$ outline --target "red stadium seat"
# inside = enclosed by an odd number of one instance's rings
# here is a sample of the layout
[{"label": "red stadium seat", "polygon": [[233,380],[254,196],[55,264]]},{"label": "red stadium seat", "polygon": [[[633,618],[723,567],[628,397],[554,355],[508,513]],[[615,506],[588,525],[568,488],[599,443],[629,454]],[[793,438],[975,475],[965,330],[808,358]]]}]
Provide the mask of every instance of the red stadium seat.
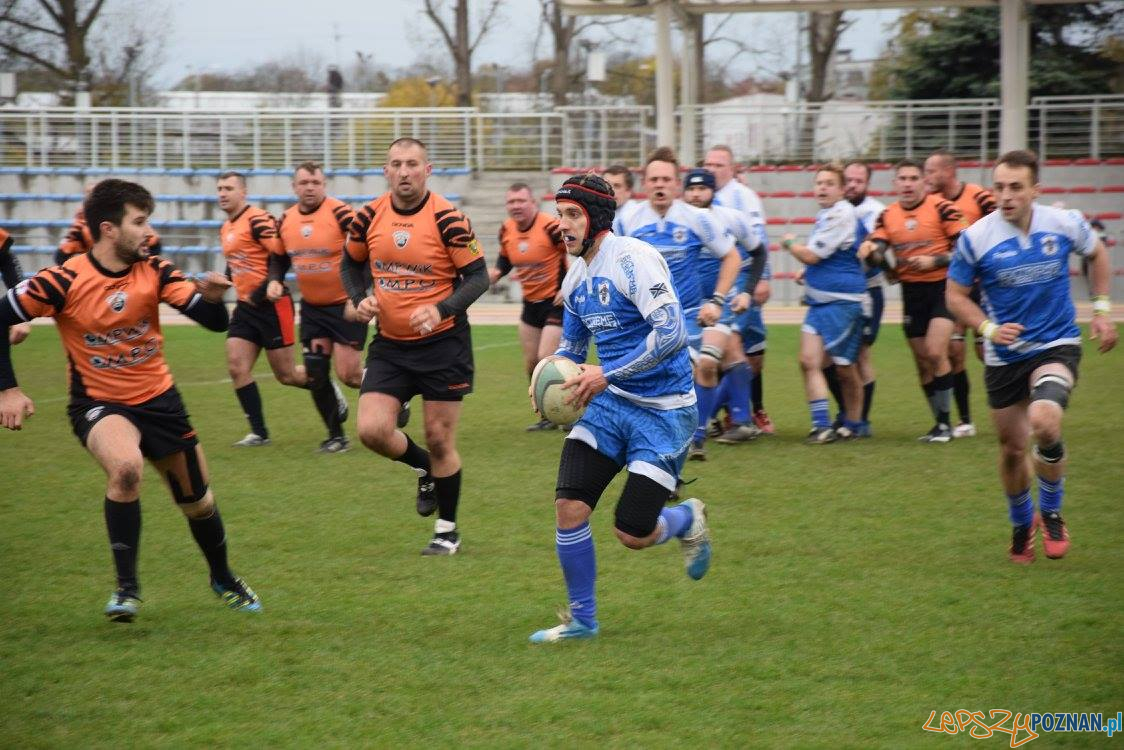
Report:
[{"label": "red stadium seat", "polygon": [[1059,187],[1042,187],[1039,192],[1044,195],[1057,194],[1063,194],[1069,191],[1068,189]]},{"label": "red stadium seat", "polygon": [[798,194],[800,198],[814,198],[816,194],[812,191],[802,191]]},{"label": "red stadium seat", "polygon": [[1044,166],[1071,166],[1073,163],[1071,159],[1064,159],[1059,158],[1055,159],[1048,159],[1043,162]]},{"label": "red stadium seat", "polygon": [[1091,186],[1073,186],[1075,187],[1070,187],[1068,191],[1071,193],[1084,194],[1088,194],[1097,192],[1096,188]]},{"label": "red stadium seat", "polygon": [[1111,157],[1104,160],[1104,164],[1109,165],[1113,165],[1117,166],[1120,165],[1124,165],[1124,157]]},{"label": "red stadium seat", "polygon": [[1079,158],[1074,160],[1074,164],[1078,166],[1099,166],[1102,160],[1094,158],[1086,157],[1084,158]]},{"label": "red stadium seat", "polygon": [[1104,221],[1112,221],[1124,219],[1124,213],[1118,212],[1103,212],[1093,216],[1092,218]]},{"label": "red stadium seat", "polygon": [[747,169],[751,172],[773,172],[777,171],[777,167],[774,165],[761,164],[757,165],[752,165]]},{"label": "red stadium seat", "polygon": [[1124,193],[1124,185],[1108,185],[1101,188],[1101,193]]}]

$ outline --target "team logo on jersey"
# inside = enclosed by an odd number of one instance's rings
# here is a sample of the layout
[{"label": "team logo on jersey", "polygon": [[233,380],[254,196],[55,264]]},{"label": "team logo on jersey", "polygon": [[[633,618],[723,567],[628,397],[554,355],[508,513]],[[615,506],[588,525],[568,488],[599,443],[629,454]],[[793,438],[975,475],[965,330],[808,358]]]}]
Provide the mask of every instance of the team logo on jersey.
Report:
[{"label": "team logo on jersey", "polygon": [[478,241],[474,238],[468,243],[467,248],[472,255],[480,255],[480,249]]},{"label": "team logo on jersey", "polygon": [[686,229],[682,227],[677,227],[672,231],[672,236],[675,242],[681,244],[687,241],[688,234]]},{"label": "team logo on jersey", "polygon": [[85,415],[85,418],[90,422],[94,422],[101,416],[105,409],[103,406],[98,406],[88,410]]},{"label": "team logo on jersey", "polygon": [[313,228],[311,224],[307,224],[302,226],[300,232],[303,238],[310,238],[313,232]]},{"label": "team logo on jersey", "polygon": [[224,241],[228,244],[233,244],[236,238],[236,234],[234,230],[229,230]]},{"label": "team logo on jersey", "polygon": [[609,285],[607,281],[603,281],[598,283],[598,297],[599,303],[603,306],[607,306],[610,301]]},{"label": "team logo on jersey", "polygon": [[407,244],[410,238],[409,232],[402,230],[397,230],[392,235],[395,245],[400,249],[404,248]]},{"label": "team logo on jersey", "polygon": [[120,312],[125,308],[127,300],[127,296],[125,292],[121,291],[117,291],[107,297],[106,302],[114,312]]},{"label": "team logo on jersey", "polygon": [[670,293],[666,284],[662,282],[659,282],[650,288],[649,291],[653,298],[657,298],[662,295]]},{"label": "team logo on jersey", "polygon": [[1041,249],[1043,254],[1047,256],[1052,256],[1056,254],[1058,250],[1056,238],[1052,235],[1046,235],[1042,241]]},{"label": "team logo on jersey", "polygon": [[521,253],[526,253],[529,248],[529,243],[525,240],[521,240],[518,244],[518,251]]},{"label": "team logo on jersey", "polygon": [[905,228],[909,231],[913,231],[917,229],[918,225],[918,221],[914,218],[911,217],[905,220]]}]

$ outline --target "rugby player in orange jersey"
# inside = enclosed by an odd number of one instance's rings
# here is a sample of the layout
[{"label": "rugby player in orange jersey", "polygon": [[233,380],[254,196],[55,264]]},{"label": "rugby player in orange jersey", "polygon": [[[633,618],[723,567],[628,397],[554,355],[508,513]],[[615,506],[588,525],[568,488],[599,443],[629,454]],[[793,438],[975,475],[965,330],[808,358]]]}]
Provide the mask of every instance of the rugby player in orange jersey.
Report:
[{"label": "rugby player in orange jersey", "polygon": [[63,266],[46,269],[16,286],[0,302],[0,426],[17,431],[34,412],[33,402],[18,387],[9,354],[7,327],[40,316],[54,317],[68,359],[70,391],[68,411],[73,431],[107,475],[104,512],[118,583],[104,610],[110,621],[133,621],[141,601],[136,568],[141,522],[139,496],[144,459],[148,459],[166,482],[210,568],[210,586],[230,609],[260,611],[260,598],[228,568],[226,533],[211,491],[206,460],[164,357],[158,304],[163,301],[210,330],[224,331],[229,318],[221,297],[231,283],[218,273],[191,282],[167,260],[147,254],[146,245],[153,233],[148,219],[155,206],[151,194],[139,184],[113,179],[96,184],[83,205],[95,243],[90,252],[71,259]]},{"label": "rugby player in orange jersey", "polygon": [[[990,191],[976,184],[962,182],[958,179],[956,158],[948,150],[940,149],[932,153],[925,161],[924,172],[928,190],[949,201],[960,211],[969,226],[995,210],[996,204],[994,197]],[[952,431],[953,438],[972,437],[978,433],[971,419],[969,397],[970,385],[965,367],[965,326],[958,321],[954,328],[949,354],[952,371],[954,395],[961,421]],[[973,302],[981,303],[979,284],[973,286]],[[977,357],[982,361],[982,339],[975,337]]]},{"label": "rugby player in orange jersey", "polygon": [[[301,295],[301,340],[305,367],[313,400],[329,433],[318,449],[326,454],[347,451],[351,444],[343,432],[343,414],[338,407],[339,394],[331,379],[331,363],[334,358],[337,377],[352,388],[359,388],[362,375],[360,353],[367,339],[367,324],[345,319],[343,311],[347,297],[340,278],[340,263],[354,211],[343,201],[327,196],[325,175],[319,163],[308,161],[297,166],[292,183],[298,202],[284,212],[278,224],[278,232],[286,254],[270,254],[266,297],[272,303],[282,302],[287,292],[284,282],[286,271],[293,268]],[[408,418],[409,412],[404,408],[402,417]]]},{"label": "rugby player in orange jersey", "polygon": [[[474,366],[467,307],[489,288],[487,267],[469,220],[445,198],[429,191],[426,184],[432,169],[424,143],[412,138],[401,138],[390,144],[384,171],[390,190],[362,208],[353,220],[341,269],[343,282],[358,321],[378,320],[378,331],[370,343],[358,410],[357,429],[361,441],[371,450],[411,467],[418,474],[417,512],[424,517],[438,512],[434,535],[422,555],[450,555],[459,551],[460,537],[456,522],[461,482],[461,459],[455,441],[463,397],[472,391]],[[423,398],[426,450],[419,447],[395,425],[402,404],[419,393]]]},{"label": "rugby player in orange jersey", "polygon": [[954,322],[945,305],[945,287],[952,246],[959,234],[967,225],[959,211],[949,202],[927,192],[920,163],[906,159],[895,165],[894,185],[901,198],[879,214],[874,230],[860,246],[859,258],[871,257],[876,266],[888,258],[887,249],[892,249],[894,259],[893,274],[902,283],[903,329],[914,357],[921,384],[935,421],[931,430],[917,439],[923,442],[942,444],[951,441],[950,418],[952,379],[948,353]]},{"label": "rugby player in orange jersey", "polygon": [[[507,188],[505,206],[509,217],[499,229],[499,254],[495,265],[489,272],[490,283],[494,284],[514,269],[514,277],[521,285],[523,306],[518,330],[528,379],[540,360],[554,353],[561,339],[563,310],[560,295],[561,282],[568,266],[567,255],[561,236],[557,219],[539,210],[529,184],[518,182]],[[528,431],[551,430],[556,426],[545,418],[528,427]]]},{"label": "rugby player in orange jersey", "polygon": [[[220,241],[227,264],[227,274],[232,279],[237,295],[237,302],[230,321],[226,348],[227,364],[235,392],[252,431],[233,445],[240,447],[258,447],[271,443],[265,422],[261,397],[251,371],[263,347],[275,378],[282,384],[313,390],[317,383],[309,380],[304,366],[294,364],[293,347],[295,341],[294,310],[291,297],[285,294],[276,301],[266,299],[270,256],[285,256],[274,218],[264,210],[247,204],[245,177],[236,171],[219,174],[217,185],[218,205],[229,216],[220,229]],[[347,415],[347,403],[336,387],[337,406],[341,422]]]}]

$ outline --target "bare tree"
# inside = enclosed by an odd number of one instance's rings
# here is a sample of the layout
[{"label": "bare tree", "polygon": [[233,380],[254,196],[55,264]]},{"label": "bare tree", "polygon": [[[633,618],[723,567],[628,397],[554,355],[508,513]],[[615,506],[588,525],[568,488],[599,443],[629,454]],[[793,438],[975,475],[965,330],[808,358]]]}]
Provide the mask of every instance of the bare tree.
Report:
[{"label": "bare tree", "polygon": [[104,6],[106,0],[94,0],[84,3],[74,0],[0,0],[0,49],[14,58],[23,60],[54,75],[73,89],[84,79],[91,61],[88,45],[89,34]]},{"label": "bare tree", "polygon": [[451,0],[453,5],[453,17],[451,27],[444,13],[446,9],[443,0],[423,0],[425,14],[437,28],[453,59],[457,86],[457,106],[471,106],[471,100],[473,79],[472,68],[472,57],[480,42],[492,28],[498,19],[498,12],[503,0],[491,0],[478,23],[475,37],[470,33],[469,0]]},{"label": "bare tree", "polygon": [[810,102],[823,102],[831,98],[834,93],[830,88],[828,78],[838,42],[842,34],[851,24],[851,20],[844,20],[844,11],[817,11],[809,13],[808,26],[808,49],[810,57],[810,70],[809,87],[805,98]]}]

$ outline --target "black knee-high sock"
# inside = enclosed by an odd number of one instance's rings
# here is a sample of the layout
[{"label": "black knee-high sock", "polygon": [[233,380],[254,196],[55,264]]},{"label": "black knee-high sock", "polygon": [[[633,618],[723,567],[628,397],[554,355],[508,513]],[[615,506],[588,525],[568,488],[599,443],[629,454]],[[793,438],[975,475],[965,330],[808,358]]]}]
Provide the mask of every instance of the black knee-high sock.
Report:
[{"label": "black knee-high sock", "polygon": [[950,423],[950,417],[953,383],[952,372],[940,376],[936,376],[932,382],[934,394],[934,408],[937,414],[937,423],[947,425]]},{"label": "black knee-high sock", "polygon": [[930,382],[922,384],[922,388],[931,411],[935,421],[938,417],[937,407],[935,401],[935,389],[934,382],[930,380]]},{"label": "black knee-high sock", "polygon": [[966,370],[953,373],[953,390],[958,412],[962,423],[971,423],[969,398],[970,388],[969,381]]},{"label": "black knee-high sock", "polygon": [[407,443],[407,447],[404,453],[394,460],[405,464],[416,469],[422,470],[428,475],[431,468],[431,461],[429,452],[419,446],[411,439],[409,435],[406,435]]},{"label": "black knee-high sock", "polygon": [[330,437],[335,438],[342,437],[344,433],[339,413],[339,407],[334,390],[331,385],[330,364],[329,358],[319,353],[304,353],[304,363],[308,379],[308,388],[318,412],[327,429]]},{"label": "black knee-high sock", "polygon": [[140,503],[138,499],[131,502],[116,502],[106,497],[104,503],[104,513],[110,545],[114,560],[118,589],[122,590],[134,595],[140,594],[136,571],[141,525]]},{"label": "black knee-high sock", "polygon": [[226,537],[224,527],[217,506],[209,517],[200,519],[188,519],[189,527],[194,538],[202,552],[209,566],[211,578],[222,584],[233,584],[233,575],[228,566]]},{"label": "black knee-high sock", "polygon": [[862,421],[866,422],[869,421],[869,416],[875,388],[875,381],[872,381],[863,385],[864,395],[862,413]]},{"label": "black knee-high sock", "polygon": [[249,422],[252,432],[263,438],[268,438],[268,431],[265,424],[260,394],[256,382],[252,382],[240,388],[236,388],[235,392],[245,415]]},{"label": "black knee-high sock", "polygon": [[831,394],[835,399],[840,413],[845,413],[845,408],[843,394],[837,371],[835,365],[830,366],[822,369],[823,374],[827,382],[828,388]]},{"label": "black knee-high sock", "polygon": [[434,478],[436,492],[438,500],[438,514],[440,519],[448,522],[455,523],[459,500],[462,472],[459,470],[451,476]]},{"label": "black knee-high sock", "polygon": [[753,408],[754,412],[763,410],[763,370],[754,374],[751,384],[751,388]]}]

